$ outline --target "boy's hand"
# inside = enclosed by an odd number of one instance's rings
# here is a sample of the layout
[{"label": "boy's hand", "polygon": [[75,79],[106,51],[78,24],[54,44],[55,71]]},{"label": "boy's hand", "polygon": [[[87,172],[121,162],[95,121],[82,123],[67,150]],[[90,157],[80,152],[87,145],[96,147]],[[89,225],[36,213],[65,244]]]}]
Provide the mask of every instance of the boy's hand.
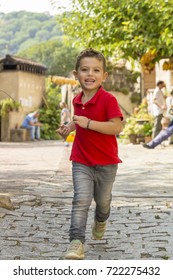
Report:
[{"label": "boy's hand", "polygon": [[80,116],[74,115],[73,118],[74,123],[79,125],[79,126],[83,128],[87,128],[88,121],[89,119],[88,118],[84,116]]},{"label": "boy's hand", "polygon": [[58,133],[65,139],[70,133],[71,131],[70,127],[68,125],[64,125],[64,124],[60,126],[56,131]]}]

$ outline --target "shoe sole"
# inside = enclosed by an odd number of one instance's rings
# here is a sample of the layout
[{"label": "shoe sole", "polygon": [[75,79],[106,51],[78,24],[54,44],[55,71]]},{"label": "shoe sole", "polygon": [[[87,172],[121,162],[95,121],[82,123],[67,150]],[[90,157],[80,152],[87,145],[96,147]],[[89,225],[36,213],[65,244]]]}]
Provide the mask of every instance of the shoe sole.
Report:
[{"label": "shoe sole", "polygon": [[75,254],[71,253],[72,254],[68,254],[68,255],[63,257],[64,260],[84,260],[84,256],[85,258],[84,254],[80,256],[79,256]]},{"label": "shoe sole", "polygon": [[92,239],[95,240],[102,240],[104,236],[104,235],[100,237],[96,237],[93,233],[92,235]]}]

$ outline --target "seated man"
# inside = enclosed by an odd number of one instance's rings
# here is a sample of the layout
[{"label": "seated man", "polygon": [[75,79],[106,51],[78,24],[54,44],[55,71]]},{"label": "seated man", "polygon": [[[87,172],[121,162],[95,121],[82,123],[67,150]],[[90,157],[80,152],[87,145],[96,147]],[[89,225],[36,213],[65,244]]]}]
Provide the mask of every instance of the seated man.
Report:
[{"label": "seated man", "polygon": [[21,128],[25,128],[30,130],[30,139],[31,141],[40,140],[40,126],[42,126],[42,125],[38,120],[39,115],[39,111],[34,111],[36,112],[30,113],[27,115],[26,116],[21,126]]}]

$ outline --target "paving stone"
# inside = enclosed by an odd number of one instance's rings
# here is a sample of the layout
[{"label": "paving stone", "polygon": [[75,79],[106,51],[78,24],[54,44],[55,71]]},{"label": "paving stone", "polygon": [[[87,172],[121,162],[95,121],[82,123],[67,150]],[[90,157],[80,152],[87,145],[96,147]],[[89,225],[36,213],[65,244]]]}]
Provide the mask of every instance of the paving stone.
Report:
[{"label": "paving stone", "polygon": [[[59,259],[69,243],[68,238],[73,191],[71,173],[71,164],[69,160],[70,148],[66,149],[61,141],[43,141],[39,143],[0,143],[3,160],[0,164],[0,193],[10,195],[14,207],[12,211],[0,208],[0,259],[41,259]],[[98,241],[91,239],[91,226],[93,222],[95,203],[92,202],[89,213],[86,231],[86,259],[94,260],[101,259],[115,260],[122,259],[132,260],[139,259],[173,259],[173,193],[172,184],[173,178],[172,167],[172,146],[158,148],[147,152],[141,145],[129,145],[119,144],[120,157],[123,161],[119,168],[113,190],[111,214],[107,226],[107,230],[103,239]]]}]

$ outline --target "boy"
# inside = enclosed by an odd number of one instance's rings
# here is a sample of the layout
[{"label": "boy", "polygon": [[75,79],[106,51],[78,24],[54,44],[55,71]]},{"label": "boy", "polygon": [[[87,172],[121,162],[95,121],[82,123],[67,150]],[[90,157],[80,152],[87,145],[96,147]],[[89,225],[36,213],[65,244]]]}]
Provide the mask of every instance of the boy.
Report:
[{"label": "boy", "polygon": [[79,80],[82,92],[73,98],[74,114],[73,121],[67,125],[63,125],[56,131],[65,138],[70,132],[76,129],[76,134],[71,153],[70,160],[72,160],[72,171],[74,191],[74,195],[72,205],[70,233],[70,245],[63,259],[84,259],[84,251],[85,233],[88,213],[93,197],[96,204],[94,222],[92,233],[94,239],[102,239],[106,228],[106,221],[110,214],[111,195],[113,183],[114,183],[118,165],[121,161],[118,156],[118,149],[115,135],[120,133],[122,129],[121,121],[123,117],[115,97],[103,89],[101,85],[106,79],[108,75],[106,71],[106,64],[104,56],[100,53],[92,49],[86,49],[80,53],[77,59],[74,72],[75,78]]}]

